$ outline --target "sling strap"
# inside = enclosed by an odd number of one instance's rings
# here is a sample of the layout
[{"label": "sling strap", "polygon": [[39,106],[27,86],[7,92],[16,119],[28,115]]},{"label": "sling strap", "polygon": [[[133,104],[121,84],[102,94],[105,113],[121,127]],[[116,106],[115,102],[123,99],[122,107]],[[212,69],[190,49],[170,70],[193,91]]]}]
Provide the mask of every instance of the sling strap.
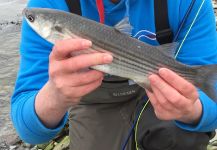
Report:
[{"label": "sling strap", "polygon": [[65,0],[70,12],[78,15],[82,16],[82,14],[80,0]]},{"label": "sling strap", "polygon": [[162,44],[171,43],[173,40],[173,33],[171,29],[169,24],[168,11],[168,4],[167,0],[154,0],[154,4],[155,20],[156,36],[158,42],[162,45]]},{"label": "sling strap", "polygon": [[[171,43],[173,40],[173,33],[171,29],[169,24],[168,11],[168,4],[167,0],[154,0],[154,5],[155,19],[156,37],[157,41],[162,45],[162,44]],[[82,15],[81,7],[80,2],[80,0],[65,0],[71,13],[78,14],[78,15]]]}]

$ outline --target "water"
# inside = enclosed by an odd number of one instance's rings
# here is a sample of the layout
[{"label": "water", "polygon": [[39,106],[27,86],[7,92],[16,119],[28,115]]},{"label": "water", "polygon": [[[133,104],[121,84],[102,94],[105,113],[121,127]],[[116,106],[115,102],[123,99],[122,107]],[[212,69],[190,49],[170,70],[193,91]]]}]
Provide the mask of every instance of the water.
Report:
[{"label": "water", "polygon": [[21,14],[23,9],[25,6],[27,0],[0,0],[0,142],[4,141],[2,140],[7,140],[11,135],[15,135],[16,134],[14,130],[13,126],[10,120],[10,100],[11,94],[13,90],[14,85],[19,64],[19,52],[20,32]]}]

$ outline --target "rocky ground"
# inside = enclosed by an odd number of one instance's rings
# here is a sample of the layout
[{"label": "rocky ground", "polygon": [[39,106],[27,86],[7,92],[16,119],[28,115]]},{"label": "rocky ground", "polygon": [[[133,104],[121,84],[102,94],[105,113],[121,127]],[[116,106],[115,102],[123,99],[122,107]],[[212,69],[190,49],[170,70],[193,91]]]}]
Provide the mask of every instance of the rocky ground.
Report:
[{"label": "rocky ground", "polygon": [[13,135],[5,136],[7,138],[3,140],[5,141],[0,142],[0,150],[68,150],[70,141],[69,142],[68,129],[68,123],[62,131],[61,131],[59,135],[58,135],[52,140],[50,142],[38,145],[31,145],[27,143],[22,142],[17,135],[11,134]]}]

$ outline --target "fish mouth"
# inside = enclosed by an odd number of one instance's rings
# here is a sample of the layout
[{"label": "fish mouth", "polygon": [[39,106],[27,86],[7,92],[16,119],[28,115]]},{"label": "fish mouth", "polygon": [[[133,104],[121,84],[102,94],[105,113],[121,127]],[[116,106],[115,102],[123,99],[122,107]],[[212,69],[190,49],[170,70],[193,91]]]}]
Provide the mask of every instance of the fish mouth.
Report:
[{"label": "fish mouth", "polygon": [[24,9],[22,12],[22,16],[26,18],[27,14],[28,14],[28,10],[29,9],[25,8]]}]

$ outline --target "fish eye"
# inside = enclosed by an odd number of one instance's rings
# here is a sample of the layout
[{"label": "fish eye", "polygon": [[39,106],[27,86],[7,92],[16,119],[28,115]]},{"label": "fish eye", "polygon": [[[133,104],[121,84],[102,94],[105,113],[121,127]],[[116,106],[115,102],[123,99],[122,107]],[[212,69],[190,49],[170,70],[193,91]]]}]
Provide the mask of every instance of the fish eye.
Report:
[{"label": "fish eye", "polygon": [[27,17],[30,22],[34,22],[35,18],[31,15],[28,15]]}]

